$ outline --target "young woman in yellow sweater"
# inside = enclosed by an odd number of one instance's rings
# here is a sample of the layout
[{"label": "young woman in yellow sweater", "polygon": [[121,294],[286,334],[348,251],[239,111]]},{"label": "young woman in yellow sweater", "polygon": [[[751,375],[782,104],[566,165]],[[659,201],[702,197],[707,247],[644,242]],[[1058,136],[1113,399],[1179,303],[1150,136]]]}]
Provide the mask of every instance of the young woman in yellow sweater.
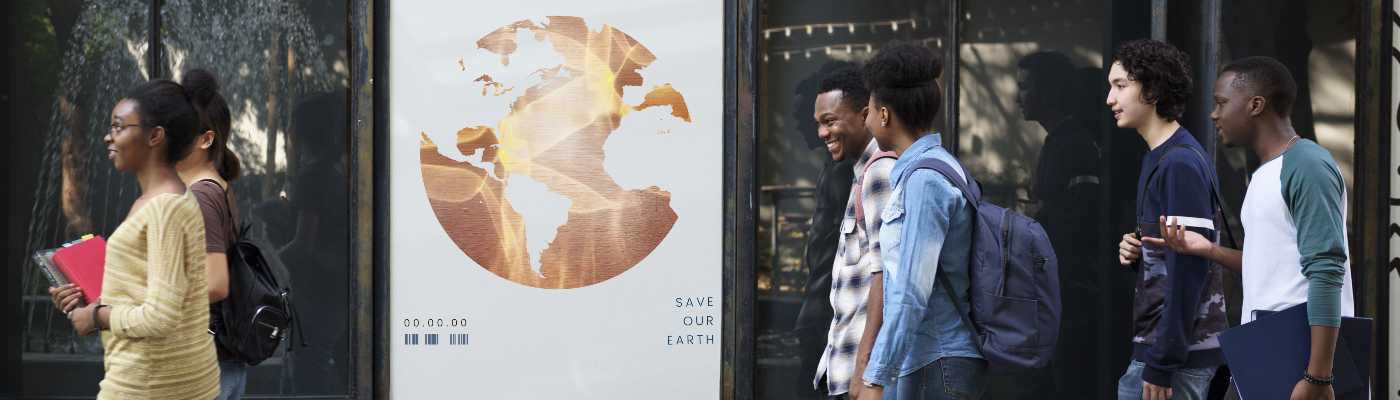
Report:
[{"label": "young woman in yellow sweater", "polygon": [[136,86],[113,108],[110,128],[104,137],[109,157],[118,171],[135,174],[141,193],[126,218],[111,235],[107,245],[102,292],[96,303],[78,307],[78,288],[67,286],[49,289],[57,307],[65,312],[79,335],[100,332],[104,349],[104,378],[100,383],[99,399],[212,399],[219,393],[218,370],[212,337],[209,333],[209,295],[207,286],[204,223],[199,205],[178,176],[174,164],[188,154],[200,128],[199,116],[183,86],[167,80],[155,80]]}]

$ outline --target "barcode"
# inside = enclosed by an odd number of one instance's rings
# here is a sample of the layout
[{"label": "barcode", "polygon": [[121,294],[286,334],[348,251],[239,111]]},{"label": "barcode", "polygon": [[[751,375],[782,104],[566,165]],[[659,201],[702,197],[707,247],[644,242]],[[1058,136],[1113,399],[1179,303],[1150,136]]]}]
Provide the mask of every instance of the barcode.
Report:
[{"label": "barcode", "polygon": [[[434,346],[440,344],[440,334],[416,334],[404,334],[404,345],[417,346],[417,345]],[[468,345],[469,338],[467,333],[455,333],[453,334],[447,334],[449,341],[449,345],[456,346],[463,346]]]},{"label": "barcode", "polygon": [[450,345],[468,345],[468,335],[464,333],[460,334],[449,334],[449,339]]}]

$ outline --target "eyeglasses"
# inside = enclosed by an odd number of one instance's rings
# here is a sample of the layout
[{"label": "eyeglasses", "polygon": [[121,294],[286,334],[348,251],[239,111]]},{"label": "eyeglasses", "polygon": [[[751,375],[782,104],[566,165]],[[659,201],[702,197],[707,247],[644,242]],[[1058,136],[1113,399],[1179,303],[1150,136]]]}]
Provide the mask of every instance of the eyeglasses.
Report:
[{"label": "eyeglasses", "polygon": [[109,126],[109,132],[114,134],[125,129],[129,127],[138,126],[144,125],[139,123],[135,124],[120,124],[114,123]]}]

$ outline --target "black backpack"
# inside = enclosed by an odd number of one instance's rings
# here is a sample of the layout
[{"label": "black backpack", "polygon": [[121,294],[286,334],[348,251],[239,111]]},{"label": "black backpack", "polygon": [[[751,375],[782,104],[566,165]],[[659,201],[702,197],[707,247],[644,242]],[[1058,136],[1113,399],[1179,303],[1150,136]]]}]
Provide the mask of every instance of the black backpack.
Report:
[{"label": "black backpack", "polygon": [[[217,310],[221,313],[222,323],[215,331],[215,340],[237,359],[249,365],[256,365],[273,355],[289,331],[295,329],[301,335],[293,305],[286,272],[280,263],[269,262],[258,245],[247,239],[251,224],[243,224],[235,235],[235,244],[226,251],[229,280],[229,295],[218,304]],[[231,207],[226,207],[230,220],[233,220]],[[228,201],[227,192],[224,199]],[[304,347],[305,339],[301,338]]]}]

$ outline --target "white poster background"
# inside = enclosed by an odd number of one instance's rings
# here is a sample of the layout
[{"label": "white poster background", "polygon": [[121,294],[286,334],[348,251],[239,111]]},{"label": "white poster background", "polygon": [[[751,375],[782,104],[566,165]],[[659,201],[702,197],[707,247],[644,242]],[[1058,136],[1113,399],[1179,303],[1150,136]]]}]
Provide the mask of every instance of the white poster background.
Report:
[{"label": "white poster background", "polygon": [[[714,399],[719,397],[722,275],[722,200],[723,3],[668,0],[641,2],[590,2],[555,0],[523,0],[500,3],[397,1],[390,5],[390,121],[390,367],[392,396],[402,399],[453,398],[540,399]],[[455,246],[442,228],[427,199],[420,168],[419,137],[423,132],[441,147],[453,146],[458,129],[501,119],[516,96],[479,96],[482,85],[471,82],[486,68],[499,68],[499,57],[476,49],[476,40],[498,28],[525,19],[541,22],[548,16],[580,16],[595,33],[606,23],[630,35],[657,56],[655,62],[640,71],[646,82],[626,89],[624,101],[635,106],[653,86],[669,83],[683,95],[692,117],[691,124],[669,117],[669,106],[628,114],[605,146],[607,171],[626,190],[655,185],[668,192],[678,217],[668,236],[639,264],[615,278],[577,289],[537,289],[514,283],[484,270]],[[521,35],[521,48],[510,60],[515,72],[493,70],[497,81],[526,78],[536,68],[561,64],[549,51],[532,52]],[[407,345],[405,334],[441,334],[438,345]],[[687,335],[709,337],[704,344],[667,345],[668,336]],[[466,319],[466,328],[427,328],[425,320]],[[714,303],[703,307],[677,307],[676,297],[707,298]],[[684,317],[712,317],[713,326],[685,326]],[[449,333],[468,333],[468,345],[450,345]],[[405,327],[405,321],[420,320],[420,327]]]}]

